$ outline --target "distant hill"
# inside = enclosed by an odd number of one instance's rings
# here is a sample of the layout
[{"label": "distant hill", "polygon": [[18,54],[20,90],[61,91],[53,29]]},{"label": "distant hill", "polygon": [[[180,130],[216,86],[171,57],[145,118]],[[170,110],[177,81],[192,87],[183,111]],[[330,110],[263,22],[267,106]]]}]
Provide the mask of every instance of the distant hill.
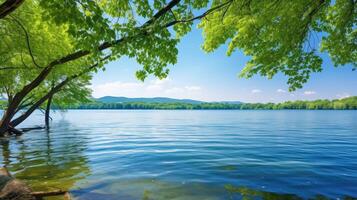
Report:
[{"label": "distant hill", "polygon": [[[234,104],[241,104],[244,102],[236,101],[221,101],[209,102],[196,100],[188,99],[178,99],[163,97],[143,98],[133,98],[123,97],[109,96],[106,96],[98,98],[93,98],[93,100],[102,103],[134,103],[132,102],[139,103],[137,102],[144,103],[183,103],[192,104],[211,103],[215,103]],[[5,101],[8,99],[0,97],[0,101]]]},{"label": "distant hill", "polygon": [[121,97],[107,96],[103,96],[105,97],[98,98],[95,100],[104,103],[127,103],[134,102],[153,103],[184,103],[197,104],[204,103],[203,101],[199,101],[190,99],[176,99],[163,97],[145,98],[135,98]]},{"label": "distant hill", "polygon": [[244,103],[231,101],[225,102],[205,102],[186,99],[156,98],[137,98],[115,97],[104,97],[92,102],[86,104],[69,106],[68,105],[67,109],[133,109],[147,110],[149,109],[162,110],[283,110],[287,109],[292,110],[357,110],[357,96],[341,99],[330,100],[326,99],[322,99],[311,101],[288,101],[280,103]]},{"label": "distant hill", "polygon": [[218,101],[220,102],[216,102],[218,103],[231,104],[241,104],[244,102],[238,101]]}]

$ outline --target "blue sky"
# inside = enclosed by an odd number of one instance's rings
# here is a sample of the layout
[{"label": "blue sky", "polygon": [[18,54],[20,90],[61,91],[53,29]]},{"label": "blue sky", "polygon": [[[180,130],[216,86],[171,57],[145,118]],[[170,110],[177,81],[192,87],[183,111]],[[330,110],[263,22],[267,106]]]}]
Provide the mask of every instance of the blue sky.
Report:
[{"label": "blue sky", "polygon": [[159,80],[154,77],[149,77],[144,83],[135,79],[135,71],[141,67],[133,60],[125,58],[112,62],[106,65],[106,71],[95,74],[92,81],[93,97],[110,96],[143,97],[160,97],[187,98],[208,101],[232,101],[255,102],[280,102],[288,100],[309,100],[325,98],[330,99],[340,98],[357,95],[357,71],[352,71],[351,65],[337,68],[334,67],[327,55],[323,55],[323,72],[312,74],[308,83],[303,88],[291,93],[286,91],[288,91],[288,87],[286,83],[287,78],[280,74],[276,76],[271,80],[258,75],[250,79],[244,79],[238,78],[238,74],[245,64],[250,59],[239,52],[235,52],[231,57],[227,57],[225,53],[227,46],[223,46],[216,51],[208,54],[201,49],[201,45],[203,41],[201,30],[194,28],[193,31],[184,37],[178,47],[179,51],[178,62],[175,66],[170,66],[170,73],[168,78],[164,80]]}]

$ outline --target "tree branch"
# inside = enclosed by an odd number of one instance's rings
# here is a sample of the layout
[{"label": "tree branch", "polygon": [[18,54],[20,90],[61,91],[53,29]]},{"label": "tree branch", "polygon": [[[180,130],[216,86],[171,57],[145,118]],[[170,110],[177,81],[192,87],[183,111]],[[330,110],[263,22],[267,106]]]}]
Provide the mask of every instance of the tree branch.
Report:
[{"label": "tree branch", "polygon": [[[53,61],[48,64],[33,81],[26,85],[14,96],[14,100],[11,106],[16,108],[25,96],[39,85],[47,76],[52,70],[55,66],[69,62],[80,58],[90,54],[92,52],[88,50],[80,50],[74,53],[70,54],[63,57]],[[180,2],[180,0],[172,0],[169,4],[160,10],[154,15],[152,19],[148,20],[144,25],[139,28],[140,29],[149,25],[155,22],[159,17],[163,15]],[[102,51],[119,44],[127,40],[138,36],[143,33],[146,33],[146,30],[143,30],[143,32],[137,35],[129,37],[124,37],[120,39],[110,42],[105,42],[98,46],[97,50]],[[5,121],[12,120],[7,118],[13,116],[8,116]]]},{"label": "tree branch", "polygon": [[[95,68],[100,64],[98,63],[96,63],[79,73],[68,77],[63,81],[58,84],[54,87],[52,87],[50,91],[45,95],[39,99],[39,100],[32,104],[32,105],[30,108],[17,118],[11,121],[10,125],[13,127],[15,127],[21,123],[28,117],[37,109],[48,99],[56,93],[60,91],[63,87],[71,81],[89,72]],[[104,61],[110,58],[111,56],[112,55],[108,55],[101,59],[100,61]]]},{"label": "tree branch", "polygon": [[226,6],[231,4],[233,1],[234,0],[230,0],[224,3],[214,7],[206,11],[202,14],[195,17],[189,19],[179,20],[175,20],[164,25],[164,27],[168,28],[169,27],[179,23],[186,23],[201,19],[205,17],[213,12],[222,8]]},{"label": "tree branch", "polygon": [[182,0],[171,0],[165,7],[160,10],[155,14],[154,15],[154,16],[143,25],[143,28],[154,23],[155,21],[168,12],[180,2]]},{"label": "tree branch", "polygon": [[34,65],[38,68],[43,68],[39,66],[36,62],[34,58],[33,53],[31,48],[29,35],[26,29],[21,22],[14,17],[13,18],[10,14],[11,19],[17,23],[24,32],[25,34],[26,44],[31,58]]},{"label": "tree branch", "polygon": [[0,67],[0,70],[14,70],[21,69],[25,69],[25,67]]},{"label": "tree branch", "polygon": [[314,2],[317,5],[315,5],[308,10],[308,12],[303,14],[302,19],[306,21],[303,25],[301,29],[301,37],[300,41],[303,41],[307,34],[308,34],[309,30],[309,25],[310,25],[313,18],[318,12],[321,8],[326,2],[325,0],[319,0]]},{"label": "tree branch", "polygon": [[0,19],[4,18],[11,13],[17,9],[25,0],[6,0],[5,2],[0,5]]},{"label": "tree branch", "polygon": [[[0,134],[7,129],[7,126],[10,122],[14,115],[13,111],[17,109],[23,98],[30,93],[33,89],[37,88],[53,69],[55,66],[69,62],[83,57],[88,55],[92,52],[88,50],[81,50],[67,55],[63,57],[53,61],[48,64],[33,81],[26,85],[14,96],[13,100],[6,111],[1,121],[0,128]],[[110,42],[105,42],[98,46],[97,50],[102,51],[119,44],[129,39],[134,38],[143,34],[147,34],[146,27],[154,23],[158,19],[165,14],[172,8],[178,4],[179,4],[180,0],[171,0],[166,6],[161,9],[149,20],[137,29],[141,30],[139,34],[133,36],[120,38],[120,39]]]}]

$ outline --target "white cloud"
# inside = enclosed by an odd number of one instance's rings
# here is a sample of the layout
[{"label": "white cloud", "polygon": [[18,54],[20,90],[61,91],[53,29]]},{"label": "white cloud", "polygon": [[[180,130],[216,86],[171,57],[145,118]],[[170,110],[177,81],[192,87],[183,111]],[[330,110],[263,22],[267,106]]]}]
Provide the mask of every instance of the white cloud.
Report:
[{"label": "white cloud", "polygon": [[151,84],[156,85],[161,85],[166,84],[172,81],[171,80],[168,76],[167,78],[161,79],[156,79],[151,81]]},{"label": "white cloud", "polygon": [[170,94],[176,95],[184,92],[185,90],[182,88],[177,87],[173,87],[173,88],[166,89],[165,92],[165,93]]},{"label": "white cloud", "polygon": [[200,96],[202,87],[198,86],[182,86],[176,85],[168,78],[161,80],[157,79],[143,83],[138,81],[139,82],[122,82],[118,81],[114,82],[110,82],[98,85],[95,85],[91,87],[93,91],[92,95],[97,98],[104,96],[114,96],[137,97],[161,97],[184,98],[188,98],[199,99],[201,95]]},{"label": "white cloud", "polygon": [[163,89],[164,88],[160,85],[150,85],[146,86],[146,89],[152,91],[159,91]]},{"label": "white cloud", "polygon": [[119,81],[115,82],[111,82],[96,86],[97,87],[93,87],[97,90],[107,91],[122,90],[131,90],[136,89],[142,86],[142,84],[133,82],[122,82]]},{"label": "white cloud", "polygon": [[185,89],[189,91],[197,91],[201,90],[201,87],[197,86],[185,86]]},{"label": "white cloud", "polygon": [[197,86],[187,86],[183,87],[170,87],[168,88],[164,91],[167,95],[168,97],[177,98],[187,98],[200,99],[201,97],[201,87]]},{"label": "white cloud", "polygon": [[277,89],[277,91],[275,92],[280,93],[286,93],[286,91],[282,89]]},{"label": "white cloud", "polygon": [[254,89],[250,92],[254,94],[261,93],[262,91],[258,89]]},{"label": "white cloud", "polygon": [[150,82],[146,87],[147,90],[154,91],[160,91],[164,89],[165,85],[168,85],[171,81],[172,80],[168,77],[164,79],[157,79],[150,81]]},{"label": "white cloud", "polygon": [[339,99],[347,98],[351,96],[350,94],[346,93],[341,93],[343,94],[338,94],[335,96]]},{"label": "white cloud", "polygon": [[316,94],[316,92],[314,91],[306,91],[305,90],[304,95],[308,95],[307,96]]},{"label": "white cloud", "polygon": [[125,82],[115,81],[117,82],[112,82],[106,83],[99,85],[93,86],[91,87],[93,91],[92,95],[95,97],[107,96],[110,95],[115,96],[119,96],[130,95],[134,93],[138,90],[144,88],[144,83],[134,82]]}]

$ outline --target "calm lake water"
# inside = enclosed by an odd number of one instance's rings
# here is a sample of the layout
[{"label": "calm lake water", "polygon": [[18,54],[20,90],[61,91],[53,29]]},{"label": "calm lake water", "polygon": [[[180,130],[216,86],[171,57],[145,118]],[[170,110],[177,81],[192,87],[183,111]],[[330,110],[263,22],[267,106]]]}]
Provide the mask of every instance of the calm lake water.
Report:
[{"label": "calm lake water", "polygon": [[[51,131],[38,130],[29,132],[18,138],[1,139],[1,165],[6,167],[18,178],[24,180],[35,189],[42,190],[57,188],[70,189],[77,199],[117,199],[130,200],[143,199],[166,200],[170,199],[181,200],[252,199],[275,199],[336,198],[357,197],[357,111],[196,111],[84,110],[75,110],[64,113],[55,113]],[[43,124],[43,116],[37,113],[23,125],[27,127],[36,124]]]}]

